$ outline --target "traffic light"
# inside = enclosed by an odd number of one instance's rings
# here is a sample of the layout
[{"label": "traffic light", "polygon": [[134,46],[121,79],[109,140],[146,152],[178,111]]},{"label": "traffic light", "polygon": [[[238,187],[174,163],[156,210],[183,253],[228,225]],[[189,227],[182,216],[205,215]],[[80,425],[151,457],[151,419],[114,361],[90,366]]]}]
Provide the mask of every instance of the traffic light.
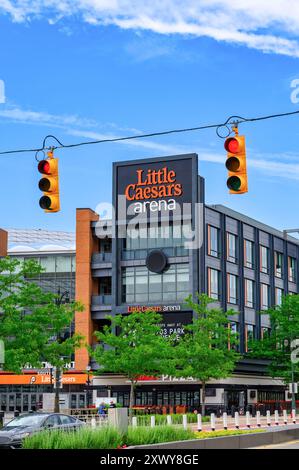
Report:
[{"label": "traffic light", "polygon": [[40,207],[46,212],[56,212],[60,211],[59,186],[58,159],[53,157],[53,152],[48,152],[48,158],[41,160],[38,164],[38,171],[43,175],[39,182],[39,189],[44,193],[39,202]]},{"label": "traffic light", "polygon": [[230,137],[226,139],[224,146],[227,152],[226,166],[228,173],[227,185],[230,191],[230,194],[242,194],[248,192],[247,172],[246,161],[245,136],[240,136],[237,134],[237,130],[235,130],[236,134],[234,137]]}]

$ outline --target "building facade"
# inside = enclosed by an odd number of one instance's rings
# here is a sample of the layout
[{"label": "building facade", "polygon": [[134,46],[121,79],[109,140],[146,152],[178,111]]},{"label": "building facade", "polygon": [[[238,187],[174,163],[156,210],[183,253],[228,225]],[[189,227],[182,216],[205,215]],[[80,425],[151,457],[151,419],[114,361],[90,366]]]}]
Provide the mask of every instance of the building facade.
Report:
[{"label": "building facade", "polygon": [[[75,233],[41,230],[9,229],[0,233],[0,255],[4,257],[7,253],[11,258],[21,260],[32,259],[40,264],[43,270],[37,277],[31,280],[47,292],[51,292],[58,295],[63,295],[64,301],[73,301],[75,297],[76,258],[75,253]],[[44,363],[41,370],[31,369],[25,369],[21,375],[17,375],[6,372],[0,372],[0,411],[18,411],[25,412],[31,409],[51,409],[54,395],[54,385],[52,381],[51,365]],[[74,357],[70,357],[68,367],[63,376],[63,388],[61,392],[61,408],[80,408],[86,406],[86,386],[87,376],[84,371],[79,373],[75,369]],[[64,332],[66,336],[73,334],[74,329],[74,323]]]},{"label": "building facade", "polygon": [[[231,378],[212,382],[207,387],[207,401],[210,406],[244,406],[259,402],[288,399],[283,383],[267,376],[265,361],[246,358],[250,338],[261,339],[269,333],[271,325],[268,316],[259,313],[273,305],[279,304],[283,294],[298,293],[298,269],[299,245],[297,239],[283,236],[282,232],[221,205],[212,206],[205,203],[204,181],[197,172],[197,154],[185,155],[116,163],[113,172],[113,220],[100,220],[98,214],[89,209],[77,209],[76,284],[76,298],[85,305],[86,310],[76,315],[76,330],[87,337],[90,345],[95,345],[94,331],[101,330],[107,322],[106,315],[129,314],[133,311],[152,308],[161,313],[163,318],[161,326],[163,334],[183,334],[185,325],[190,323],[193,314],[183,301],[189,295],[204,292],[216,301],[214,305],[237,311],[230,318],[229,328],[239,333],[240,352],[243,356]],[[200,405],[200,383],[193,380],[180,380],[165,376],[157,379],[140,378],[136,395],[136,405],[186,405],[192,410]],[[113,396],[127,407],[129,401],[129,384],[124,377],[108,374],[93,378],[94,398]],[[88,355],[86,348],[76,352],[76,369],[83,370],[89,365],[96,370],[98,366]],[[197,240],[190,244],[191,236]]]}]

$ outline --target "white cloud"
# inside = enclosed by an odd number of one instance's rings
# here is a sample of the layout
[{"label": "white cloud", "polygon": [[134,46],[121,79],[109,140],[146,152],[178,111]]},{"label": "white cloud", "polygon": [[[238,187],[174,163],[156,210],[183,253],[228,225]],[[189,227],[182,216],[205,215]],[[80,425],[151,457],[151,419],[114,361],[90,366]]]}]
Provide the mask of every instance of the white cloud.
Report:
[{"label": "white cloud", "polygon": [[299,57],[299,42],[297,38],[299,27],[299,2],[295,0],[274,0],[268,1],[254,0],[118,0],[0,0],[0,12],[9,14],[15,22],[28,21],[33,18],[46,17],[52,24],[63,18],[74,16],[81,17],[82,21],[95,25],[105,25],[112,24],[124,29],[145,30],[164,35],[177,34],[199,37],[203,36],[230,43],[245,46],[268,53],[284,54],[288,56]]}]

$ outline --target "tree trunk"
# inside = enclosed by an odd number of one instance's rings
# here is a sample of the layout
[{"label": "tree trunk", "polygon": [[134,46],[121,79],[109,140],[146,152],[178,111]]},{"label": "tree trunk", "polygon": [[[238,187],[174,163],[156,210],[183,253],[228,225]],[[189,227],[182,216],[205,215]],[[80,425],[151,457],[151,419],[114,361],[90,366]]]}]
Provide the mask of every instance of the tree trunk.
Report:
[{"label": "tree trunk", "polygon": [[131,424],[132,418],[133,411],[132,408],[134,406],[135,400],[135,384],[133,380],[131,381],[130,394],[129,412],[129,416],[130,422]]},{"label": "tree trunk", "polygon": [[202,385],[202,405],[201,407],[202,413],[201,413],[204,418],[205,414],[205,408],[206,392],[206,384],[203,380]]},{"label": "tree trunk", "polygon": [[61,373],[60,368],[56,367],[55,380],[55,389],[54,408],[54,413],[60,413],[60,408],[59,395],[60,389],[59,390],[60,383],[59,385],[60,373]]}]

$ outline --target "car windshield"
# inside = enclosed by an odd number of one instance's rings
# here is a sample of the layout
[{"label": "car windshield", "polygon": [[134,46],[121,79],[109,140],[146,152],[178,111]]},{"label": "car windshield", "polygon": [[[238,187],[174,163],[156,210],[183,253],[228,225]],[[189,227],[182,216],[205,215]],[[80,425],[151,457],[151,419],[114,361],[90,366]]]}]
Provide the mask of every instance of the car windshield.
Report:
[{"label": "car windshield", "polygon": [[26,426],[36,426],[40,425],[45,418],[47,416],[43,415],[23,415],[25,416],[20,416],[15,418],[6,425],[5,428],[13,427]]}]

